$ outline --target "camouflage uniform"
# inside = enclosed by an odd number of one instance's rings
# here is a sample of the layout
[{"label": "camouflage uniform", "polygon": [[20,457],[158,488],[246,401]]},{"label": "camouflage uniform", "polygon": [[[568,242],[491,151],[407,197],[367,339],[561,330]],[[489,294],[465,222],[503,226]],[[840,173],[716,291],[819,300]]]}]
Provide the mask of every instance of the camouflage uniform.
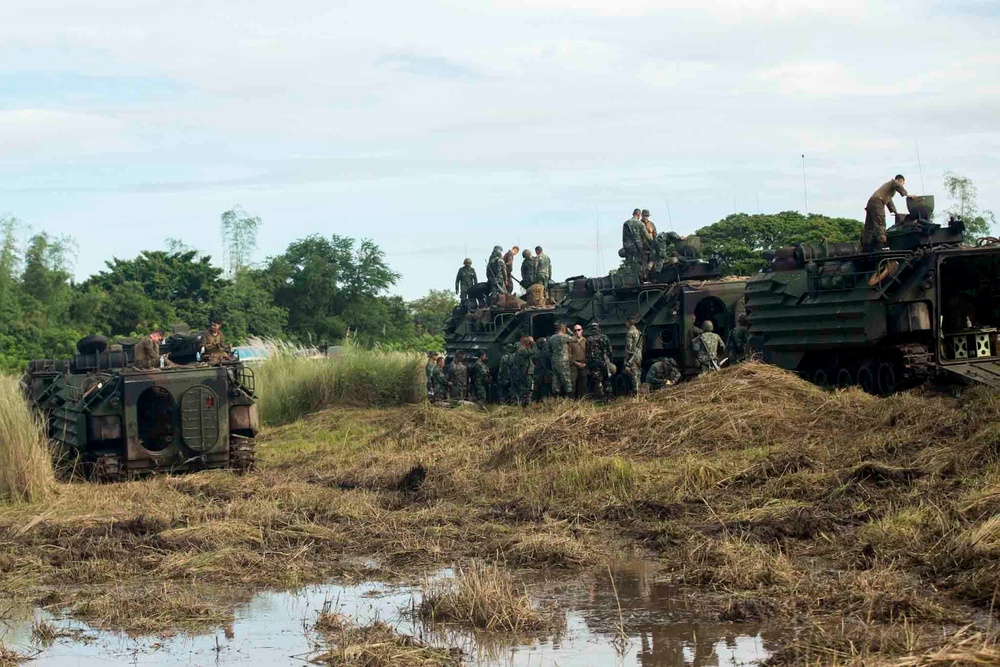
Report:
[{"label": "camouflage uniform", "polygon": [[540,338],[536,343],[534,350],[534,385],[533,400],[538,401],[545,399],[551,395],[551,356],[546,338]]},{"label": "camouflage uniform", "polygon": [[429,358],[429,359],[425,366],[426,386],[427,394],[429,399],[433,401],[434,395],[434,374],[437,367],[436,358]]},{"label": "camouflage uniform", "polygon": [[692,341],[692,346],[697,356],[700,368],[700,373],[719,370],[718,357],[725,354],[725,345],[720,336],[714,333],[713,328],[710,322],[706,322],[702,328],[703,332]]},{"label": "camouflage uniform", "polygon": [[532,384],[534,351],[530,348],[520,347],[514,356],[511,367],[511,390],[512,400],[521,405],[527,405],[530,401]]},{"label": "camouflage uniform", "polygon": [[448,383],[445,375],[445,371],[439,365],[435,365],[432,372],[432,381],[434,397],[434,401],[442,401],[447,399],[448,395]]},{"label": "camouflage uniform", "polygon": [[642,349],[641,344],[641,333],[634,325],[626,331],[625,364],[625,375],[628,381],[629,385],[628,391],[633,393],[637,391],[641,382]]},{"label": "camouflage uniform", "polygon": [[476,285],[478,281],[477,274],[471,263],[462,266],[457,272],[455,286],[456,293],[459,293],[461,301],[464,302],[468,299],[468,293],[470,289]]},{"label": "camouflage uniform", "polygon": [[573,391],[571,380],[569,345],[573,340],[573,336],[563,333],[557,333],[547,338],[547,342],[551,357],[552,380],[552,394],[559,396],[571,395]]},{"label": "camouflage uniform", "polygon": [[450,398],[454,400],[465,400],[468,389],[468,374],[466,366],[462,360],[456,358],[449,367],[447,377],[450,389]]},{"label": "camouflage uniform", "polygon": [[159,344],[155,342],[147,335],[134,347],[134,364],[136,368],[143,369],[148,369],[159,368],[160,364],[160,357]]},{"label": "camouflage uniform", "polygon": [[599,327],[591,325],[586,345],[586,361],[591,390],[594,396],[602,399],[608,389],[609,373],[608,361],[611,356],[612,351],[610,339],[602,333]]},{"label": "camouflage uniform", "polygon": [[730,363],[737,363],[743,361],[747,358],[747,346],[749,338],[749,330],[743,323],[739,324],[730,332],[726,345],[728,356]]},{"label": "camouflage uniform", "polygon": [[506,275],[505,285],[508,293],[512,294],[514,293],[513,284],[513,265],[515,254],[512,249],[503,254],[503,260],[505,265]]},{"label": "camouflage uniform", "polygon": [[522,254],[522,261],[520,269],[521,273],[521,286],[526,289],[535,283],[535,277],[538,261],[538,259],[530,255],[530,250],[525,250]]},{"label": "camouflage uniform", "polygon": [[622,242],[626,269],[631,273],[637,276],[643,276],[645,272],[643,265],[643,257],[648,251],[651,241],[650,236],[640,218],[634,216],[623,223]]},{"label": "camouflage uniform", "polygon": [[668,384],[675,384],[680,381],[682,376],[675,360],[669,357],[665,357],[654,363],[647,372],[646,380],[649,384],[652,391],[658,390],[663,388]]},{"label": "camouflage uniform", "polygon": [[547,254],[541,253],[536,258],[536,263],[534,273],[534,283],[540,284],[547,288],[551,279],[552,271],[551,260]]},{"label": "camouflage uniform", "polygon": [[479,359],[470,370],[472,389],[472,393],[475,395],[477,402],[484,403],[488,400],[490,380],[490,370],[484,359]]},{"label": "camouflage uniform", "polygon": [[500,296],[509,294],[506,284],[507,282],[507,268],[499,251],[495,250],[489,261],[487,269],[487,279],[489,286],[491,300],[495,303],[499,300]]},{"label": "camouflage uniform", "polygon": [[224,337],[221,330],[213,334],[210,329],[203,332],[203,345],[204,351],[202,356],[202,360],[212,364],[221,362],[229,356],[226,347]]},{"label": "camouflage uniform", "polygon": [[509,400],[511,392],[511,367],[514,354],[514,350],[508,350],[501,358],[498,369],[498,378],[497,382],[498,396],[498,401],[502,403]]}]

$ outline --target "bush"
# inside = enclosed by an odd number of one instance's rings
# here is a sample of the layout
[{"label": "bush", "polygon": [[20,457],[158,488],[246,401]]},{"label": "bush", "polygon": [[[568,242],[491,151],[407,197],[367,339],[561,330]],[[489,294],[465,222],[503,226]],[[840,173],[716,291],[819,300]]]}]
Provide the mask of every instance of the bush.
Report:
[{"label": "bush", "polygon": [[33,501],[45,495],[52,487],[54,480],[51,461],[42,424],[36,414],[29,408],[21,391],[18,379],[11,376],[0,376],[0,501]]},{"label": "bush", "polygon": [[400,352],[365,349],[352,344],[344,345],[336,356],[328,357],[319,356],[306,349],[271,342],[267,344],[269,357],[256,368],[260,408],[263,422],[273,425],[288,423],[307,413],[336,404],[354,405],[364,407],[386,407],[425,401],[424,355],[416,352]]}]

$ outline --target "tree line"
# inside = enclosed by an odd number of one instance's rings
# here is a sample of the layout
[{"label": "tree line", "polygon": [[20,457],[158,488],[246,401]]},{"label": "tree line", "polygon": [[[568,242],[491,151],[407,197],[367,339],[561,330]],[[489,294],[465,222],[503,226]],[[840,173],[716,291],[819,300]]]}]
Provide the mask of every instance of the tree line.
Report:
[{"label": "tree line", "polygon": [[[72,356],[78,338],[95,333],[115,337],[132,337],[182,322],[198,330],[214,317],[222,318],[227,339],[238,343],[251,336],[282,339],[309,344],[338,344],[348,332],[357,343],[400,349],[441,350],[444,323],[457,301],[450,289],[431,290],[422,298],[409,302],[389,293],[400,279],[376,243],[338,235],[313,235],[291,242],[283,252],[256,264],[252,260],[261,219],[236,206],[219,217],[224,250],[220,267],[210,257],[176,239],[167,239],[166,248],[145,250],[129,259],[111,258],[102,270],[78,283],[71,276],[77,246],[71,237],[29,232],[26,225],[11,215],[0,217],[0,371],[18,372],[29,359]],[[863,225],[859,220],[793,212],[770,214],[734,214],[698,230],[705,254],[719,257],[724,275],[750,275],[766,265],[761,251],[798,243],[857,241]],[[973,237],[988,234],[994,214],[978,208],[976,187],[967,178],[948,173],[944,185],[954,205],[944,213],[963,216]]]}]

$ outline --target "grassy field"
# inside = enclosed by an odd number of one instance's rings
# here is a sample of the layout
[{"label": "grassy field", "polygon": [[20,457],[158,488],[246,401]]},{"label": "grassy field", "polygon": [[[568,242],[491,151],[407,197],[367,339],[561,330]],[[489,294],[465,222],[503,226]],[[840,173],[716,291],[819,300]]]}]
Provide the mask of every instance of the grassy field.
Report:
[{"label": "grassy field", "polygon": [[0,502],[20,502],[41,500],[54,488],[54,481],[51,461],[39,419],[27,406],[20,388],[18,378],[0,374]]},{"label": "grassy field", "polygon": [[[774,367],[748,364],[655,395],[601,406],[560,400],[523,409],[507,407],[443,409],[420,403],[384,409],[335,406],[267,430],[259,440],[260,471],[244,477],[218,472],[107,485],[64,484],[43,501],[0,509],[0,591],[70,611],[100,626],[148,631],[218,622],[252,591],[263,586],[294,586],[335,576],[359,578],[417,573],[429,565],[480,559],[511,567],[572,568],[599,566],[612,556],[637,555],[659,561],[665,576],[703,592],[699,597],[724,620],[768,620],[806,624],[774,661],[780,664],[874,664],[907,659],[907,664],[957,664],[924,657],[957,651],[997,658],[994,604],[1000,587],[1000,395],[978,388],[951,397],[925,389],[880,400],[855,390],[824,392]],[[381,566],[362,565],[352,556],[375,556]]]}]

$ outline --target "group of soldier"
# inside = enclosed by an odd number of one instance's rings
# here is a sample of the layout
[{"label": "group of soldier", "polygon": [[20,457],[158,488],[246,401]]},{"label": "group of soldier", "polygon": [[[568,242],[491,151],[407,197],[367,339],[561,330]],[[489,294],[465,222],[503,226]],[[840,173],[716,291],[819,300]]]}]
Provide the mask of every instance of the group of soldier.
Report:
[{"label": "group of soldier", "polygon": [[[493,401],[524,405],[551,397],[591,398],[601,400],[614,395],[635,395],[641,386],[643,353],[642,336],[633,317],[626,320],[624,362],[619,370],[613,362],[611,342],[597,322],[591,323],[585,338],[583,324],[574,324],[570,334],[565,324],[558,323],[552,336],[536,338],[523,335],[517,345],[510,346],[500,360],[495,377],[488,364],[486,352],[481,352],[473,359],[460,350],[450,360],[434,351],[429,354],[426,370],[428,396],[435,402],[446,400],[470,400],[482,403]],[[698,362],[697,375],[718,370],[727,362],[736,363],[747,359],[749,332],[745,318],[741,317],[725,343],[715,331],[710,319],[692,328],[689,346]],[[645,380],[652,392],[680,382],[683,375],[674,357],[662,357],[652,364],[646,374]]]},{"label": "group of soldier", "polygon": [[[552,274],[551,260],[541,246],[536,246],[534,256],[529,248],[522,252],[516,244],[504,254],[502,246],[494,246],[492,253],[487,261],[486,278],[491,303],[501,303],[506,297],[514,294],[514,282],[518,283],[525,291],[530,304],[534,301],[544,301]],[[466,258],[456,277],[455,290],[463,304],[467,304],[471,290],[478,282],[477,274],[470,258]],[[514,278],[514,259],[520,253],[522,259],[520,269],[521,279]]]},{"label": "group of soldier", "polygon": [[[229,358],[232,350],[226,343],[222,330],[221,318],[214,318],[209,326],[202,334],[202,347],[200,360],[210,364],[218,364]],[[165,337],[162,329],[155,329],[143,338],[135,345],[133,367],[140,369],[150,369],[159,368],[161,364],[160,346]],[[168,359],[164,358],[162,363],[167,367],[175,365]]]}]

